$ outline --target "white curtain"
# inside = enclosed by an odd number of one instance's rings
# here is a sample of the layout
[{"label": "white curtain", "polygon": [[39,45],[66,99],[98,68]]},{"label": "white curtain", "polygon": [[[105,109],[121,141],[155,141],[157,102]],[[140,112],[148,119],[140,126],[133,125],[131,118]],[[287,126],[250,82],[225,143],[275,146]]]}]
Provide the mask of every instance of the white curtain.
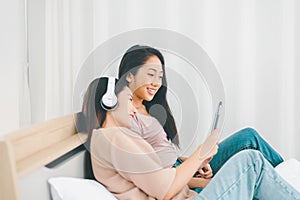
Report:
[{"label": "white curtain", "polygon": [[22,28],[20,32],[22,35],[21,39],[22,38],[21,42],[23,51],[23,57],[24,61],[22,62],[21,67],[20,74],[18,78],[19,82],[19,97],[20,119],[20,127],[26,126],[31,124],[31,104],[30,93],[29,72],[29,51],[28,44],[29,46],[28,35],[28,7],[27,0],[21,3],[24,5],[23,9],[21,12],[23,15],[21,25]]},{"label": "white curtain", "polygon": [[300,2],[295,0],[280,0],[276,1],[268,0],[261,1],[243,0],[213,0],[191,1],[187,2],[168,0],[163,1],[157,0],[152,1],[130,0],[126,1],[106,0],[101,1],[65,0],[46,0],[45,8],[46,18],[46,51],[45,56],[46,78],[46,117],[52,117],[71,112],[72,89],[77,72],[88,53],[103,42],[115,35],[131,30],[148,27],[152,27],[172,30],[185,35],[203,47],[214,62],[223,80],[226,97],[226,114],[223,132],[224,137],[244,127],[253,127],[285,157],[295,157],[300,160],[300,148],[298,144],[300,140],[300,107],[297,103],[300,99],[300,81],[298,77],[300,70],[298,66],[300,62],[299,54],[300,50]]},{"label": "white curtain", "polygon": [[26,18],[25,9],[26,5],[24,0],[14,0],[10,1],[0,2],[0,20],[1,28],[0,44],[1,42],[0,53],[1,57],[0,62],[0,81],[1,99],[0,108],[1,112],[0,117],[0,134],[8,132],[19,128],[19,127],[27,125],[31,123],[28,77],[28,71],[26,55],[26,33],[25,29],[26,25]]},{"label": "white curtain", "polygon": [[46,23],[45,32],[45,75],[45,112],[46,118],[51,118],[66,114],[71,112],[72,90],[72,62],[71,58],[72,54],[71,26],[70,5],[70,1],[61,1],[46,1],[45,10],[45,19]]},{"label": "white curtain", "polygon": [[19,106],[20,112],[19,110],[20,116],[20,127],[27,126],[31,124],[31,102],[30,95],[29,78],[28,73],[29,75],[29,66],[26,61],[25,63],[22,63],[19,76]]},{"label": "white curtain", "polygon": [[76,79],[77,72],[84,59],[87,55],[91,48],[86,51],[87,47],[92,39],[92,33],[86,30],[92,22],[92,18],[89,19],[89,13],[90,9],[88,1],[60,0],[46,0],[45,7],[45,87],[45,118],[48,119],[72,113],[72,104],[74,80]]}]

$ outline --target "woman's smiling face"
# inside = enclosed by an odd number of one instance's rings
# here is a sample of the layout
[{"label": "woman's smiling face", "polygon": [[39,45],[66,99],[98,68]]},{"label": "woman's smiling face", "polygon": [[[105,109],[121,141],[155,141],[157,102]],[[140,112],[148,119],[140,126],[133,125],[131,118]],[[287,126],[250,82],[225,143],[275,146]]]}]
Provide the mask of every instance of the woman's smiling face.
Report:
[{"label": "woman's smiling face", "polygon": [[136,75],[129,73],[126,78],[129,83],[129,87],[133,93],[133,96],[136,98],[148,101],[151,101],[161,86],[162,85],[163,71],[162,65],[158,57],[156,56],[150,56],[147,60],[137,71]]}]

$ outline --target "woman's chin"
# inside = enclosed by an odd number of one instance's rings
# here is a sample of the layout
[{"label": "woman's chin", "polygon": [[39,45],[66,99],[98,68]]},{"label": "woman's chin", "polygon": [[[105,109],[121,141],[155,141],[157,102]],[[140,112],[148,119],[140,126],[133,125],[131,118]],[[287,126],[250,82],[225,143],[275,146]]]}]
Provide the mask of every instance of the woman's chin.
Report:
[{"label": "woman's chin", "polygon": [[144,101],[148,101],[148,102],[153,100],[154,96],[153,94],[153,96],[151,95],[152,96],[148,95],[144,98]]}]

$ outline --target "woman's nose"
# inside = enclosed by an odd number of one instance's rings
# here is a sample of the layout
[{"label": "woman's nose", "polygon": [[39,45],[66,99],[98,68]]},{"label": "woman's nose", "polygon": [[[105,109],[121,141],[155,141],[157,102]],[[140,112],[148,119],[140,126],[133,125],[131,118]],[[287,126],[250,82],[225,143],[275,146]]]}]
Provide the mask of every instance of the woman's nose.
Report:
[{"label": "woman's nose", "polygon": [[157,76],[153,78],[152,83],[153,86],[160,86],[161,84],[161,80],[159,76]]}]

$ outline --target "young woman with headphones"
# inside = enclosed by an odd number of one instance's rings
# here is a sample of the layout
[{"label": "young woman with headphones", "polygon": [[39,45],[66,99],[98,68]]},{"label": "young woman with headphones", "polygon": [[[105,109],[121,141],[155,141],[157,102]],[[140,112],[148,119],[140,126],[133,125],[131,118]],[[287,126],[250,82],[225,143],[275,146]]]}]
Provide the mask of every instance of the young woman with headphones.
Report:
[{"label": "young woman with headphones", "polygon": [[253,150],[248,150],[240,152],[235,155],[227,161],[207,186],[198,194],[188,188],[187,184],[195,172],[207,164],[217,152],[218,146],[219,145],[215,144],[212,151],[205,157],[200,157],[202,148],[201,144],[195,151],[186,161],[176,168],[165,168],[161,166],[160,159],[153,147],[147,141],[142,138],[140,134],[131,130],[132,122],[136,120],[136,109],[133,105],[132,100],[132,92],[126,85],[126,81],[120,81],[115,85],[115,78],[99,78],[91,82],[85,95],[83,105],[81,118],[78,118],[78,123],[89,132],[89,136],[87,146],[90,151],[92,166],[95,177],[101,183],[120,200],[137,199],[153,200],[156,199],[171,199],[175,200],[196,199],[253,199],[253,197],[260,199],[300,199],[300,194],[290,186],[275,172],[273,168],[260,152]]},{"label": "young woman with headphones", "polygon": [[[129,87],[133,93],[133,103],[137,110],[137,119],[132,129],[140,133],[143,138],[149,142],[157,152],[164,167],[168,167],[177,166],[181,164],[185,158],[179,158],[175,150],[170,141],[179,146],[179,141],[178,134],[173,116],[168,104],[166,96],[168,84],[167,84],[164,58],[160,51],[152,47],[136,45],[127,50],[123,56],[120,63],[118,76],[127,80]],[[199,175],[191,179],[189,186],[192,188],[196,188],[195,191],[200,192],[201,188],[205,187],[210,180],[219,170],[229,158],[241,151],[247,149],[253,149],[261,152],[264,157],[275,167],[283,161],[282,157],[252,128],[247,128],[233,134],[219,144],[219,153],[214,157],[212,161],[203,168],[199,170]],[[154,113],[153,117],[149,112],[151,105],[160,104],[165,110],[167,115],[166,119],[161,120],[159,114]]]}]

